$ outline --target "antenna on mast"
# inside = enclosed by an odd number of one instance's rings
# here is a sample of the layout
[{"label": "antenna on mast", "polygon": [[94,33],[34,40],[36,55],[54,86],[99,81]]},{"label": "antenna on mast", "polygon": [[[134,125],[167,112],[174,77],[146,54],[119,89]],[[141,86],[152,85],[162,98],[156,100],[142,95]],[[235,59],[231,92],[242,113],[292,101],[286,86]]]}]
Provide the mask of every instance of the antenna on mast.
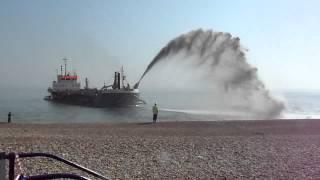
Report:
[{"label": "antenna on mast", "polygon": [[67,61],[68,59],[67,58],[63,58],[63,60],[65,64],[65,77],[67,74]]}]

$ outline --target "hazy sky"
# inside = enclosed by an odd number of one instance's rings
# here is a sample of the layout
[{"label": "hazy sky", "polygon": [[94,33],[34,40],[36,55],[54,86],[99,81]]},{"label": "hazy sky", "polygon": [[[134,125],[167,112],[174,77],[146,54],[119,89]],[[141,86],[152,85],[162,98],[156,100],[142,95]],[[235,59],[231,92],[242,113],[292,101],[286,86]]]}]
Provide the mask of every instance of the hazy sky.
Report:
[{"label": "hazy sky", "polygon": [[132,0],[128,1],[96,0],[30,0],[26,1],[10,0],[0,0],[0,87],[47,87],[54,78],[57,69],[62,62],[63,56],[71,59],[70,65],[76,69],[83,80],[87,75],[94,85],[102,85],[103,81],[111,82],[114,69],[124,65],[132,84],[139,78],[150,61],[167,42],[181,34],[198,28],[211,29],[218,31],[229,32],[234,36],[240,37],[242,44],[250,50],[247,55],[249,63],[257,67],[260,78],[272,89],[291,89],[320,90],[320,53],[319,48],[320,36],[320,1],[271,0],[267,1],[247,0],[232,1],[196,0],[191,1],[185,0]]}]

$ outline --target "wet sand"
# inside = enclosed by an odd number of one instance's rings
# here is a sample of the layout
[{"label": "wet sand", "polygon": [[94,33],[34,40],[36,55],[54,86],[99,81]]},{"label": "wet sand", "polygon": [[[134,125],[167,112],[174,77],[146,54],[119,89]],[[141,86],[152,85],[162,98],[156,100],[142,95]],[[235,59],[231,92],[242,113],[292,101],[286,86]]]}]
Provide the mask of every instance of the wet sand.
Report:
[{"label": "wet sand", "polygon": [[[307,120],[278,120],[256,121],[194,122],[163,122],[155,124],[145,123],[109,124],[102,123],[62,124],[12,124],[0,123],[0,151],[10,152],[48,152],[78,163],[107,176],[113,179],[210,179],[303,179],[320,178],[320,120]],[[62,164],[41,158],[36,159],[26,159],[22,161],[22,170],[26,174],[45,173],[65,171],[76,173],[79,172]]]}]

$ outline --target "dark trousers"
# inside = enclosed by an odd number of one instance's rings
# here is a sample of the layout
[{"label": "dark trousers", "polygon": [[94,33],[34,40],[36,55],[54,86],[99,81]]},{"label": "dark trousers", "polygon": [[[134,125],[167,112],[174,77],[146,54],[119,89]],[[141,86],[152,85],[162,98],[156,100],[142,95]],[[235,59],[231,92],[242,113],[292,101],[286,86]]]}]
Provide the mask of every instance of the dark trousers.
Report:
[{"label": "dark trousers", "polygon": [[156,122],[157,118],[157,114],[153,114],[153,122]]},{"label": "dark trousers", "polygon": [[11,123],[11,118],[12,117],[8,116],[8,123]]}]

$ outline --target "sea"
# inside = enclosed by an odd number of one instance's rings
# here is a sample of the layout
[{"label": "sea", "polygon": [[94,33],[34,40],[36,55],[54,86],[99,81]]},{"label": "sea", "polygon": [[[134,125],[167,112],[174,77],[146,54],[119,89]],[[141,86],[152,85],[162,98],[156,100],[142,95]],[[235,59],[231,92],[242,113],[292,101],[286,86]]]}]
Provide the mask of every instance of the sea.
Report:
[{"label": "sea", "polygon": [[[180,92],[163,93],[157,92],[141,92],[141,98],[145,100],[148,104],[122,108],[100,108],[86,107],[56,103],[44,100],[47,93],[45,88],[31,89],[22,89],[15,88],[11,89],[0,89],[0,122],[6,122],[8,112],[13,113],[12,121],[18,123],[98,123],[109,122],[113,123],[136,122],[152,122],[152,107],[154,103],[157,103],[160,110],[158,121],[210,121],[233,120],[242,119],[231,113],[233,112],[210,111],[194,107],[187,105],[193,102],[198,103],[206,97],[198,97],[199,93],[194,95]],[[279,119],[315,119],[320,118],[320,92],[290,91],[279,91],[275,94],[284,102],[286,107]]]}]

